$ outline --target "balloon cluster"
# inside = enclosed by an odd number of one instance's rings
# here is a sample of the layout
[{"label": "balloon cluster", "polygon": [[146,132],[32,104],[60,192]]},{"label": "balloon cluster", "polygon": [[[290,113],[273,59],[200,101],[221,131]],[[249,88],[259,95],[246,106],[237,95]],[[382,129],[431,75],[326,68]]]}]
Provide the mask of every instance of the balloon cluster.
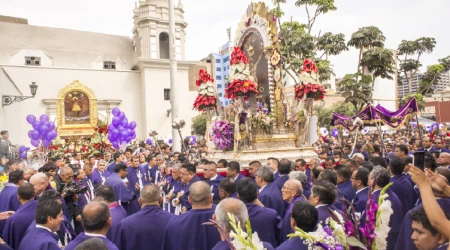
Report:
[{"label": "balloon cluster", "polygon": [[27,151],[31,150],[30,149],[29,147],[21,146],[19,148],[20,158],[24,159],[27,158]]},{"label": "balloon cluster", "polygon": [[185,142],[186,141],[191,145],[195,145],[196,143],[197,138],[194,134],[193,136],[188,136],[185,138]]},{"label": "balloon cluster", "polygon": [[58,134],[56,129],[55,131],[55,125],[53,122],[49,121],[49,117],[45,114],[40,116],[38,121],[34,115],[28,115],[26,119],[28,123],[32,125],[33,129],[28,132],[28,136],[31,140],[31,144],[35,147],[39,146],[41,142],[44,147],[47,147],[51,145],[51,141],[55,139]]},{"label": "balloon cluster", "polygon": [[126,115],[117,108],[115,108],[111,111],[113,115],[112,124],[109,124],[108,129],[109,133],[108,134],[108,138],[111,143],[115,149],[119,149],[121,144],[128,144],[132,140],[136,138],[136,134],[135,129],[137,125],[135,121],[128,122]]},{"label": "balloon cluster", "polygon": [[442,130],[444,127],[444,125],[443,124],[436,123],[432,124],[431,126],[429,125],[427,125],[427,130],[431,133],[434,129],[438,130]]},{"label": "balloon cluster", "polygon": [[146,140],[146,144],[149,145],[153,145],[153,142],[151,138],[149,138]]},{"label": "balloon cluster", "polygon": [[339,133],[338,129],[334,128],[335,129],[332,129],[331,133],[333,137],[338,137]]}]

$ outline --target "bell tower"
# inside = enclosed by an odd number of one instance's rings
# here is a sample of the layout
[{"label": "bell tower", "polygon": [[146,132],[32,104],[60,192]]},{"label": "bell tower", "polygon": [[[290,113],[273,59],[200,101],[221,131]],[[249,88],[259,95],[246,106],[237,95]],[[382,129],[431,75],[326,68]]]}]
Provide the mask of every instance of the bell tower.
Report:
[{"label": "bell tower", "polygon": [[[136,5],[134,10],[133,45],[139,58],[158,59],[170,59],[169,26],[169,8],[168,10],[169,0],[140,0]],[[188,25],[184,20],[184,10],[180,0],[178,6],[175,6],[176,46],[177,60],[185,60],[185,29]]]}]

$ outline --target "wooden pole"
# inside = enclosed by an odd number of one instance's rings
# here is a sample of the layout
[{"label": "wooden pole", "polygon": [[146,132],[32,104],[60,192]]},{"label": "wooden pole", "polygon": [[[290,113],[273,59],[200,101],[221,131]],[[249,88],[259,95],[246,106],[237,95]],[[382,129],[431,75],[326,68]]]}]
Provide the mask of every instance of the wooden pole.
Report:
[{"label": "wooden pole", "polygon": [[423,147],[423,141],[422,143],[423,139],[422,132],[419,121],[417,113],[416,114],[416,119],[418,130],[419,130],[420,144],[420,145],[418,146]]}]

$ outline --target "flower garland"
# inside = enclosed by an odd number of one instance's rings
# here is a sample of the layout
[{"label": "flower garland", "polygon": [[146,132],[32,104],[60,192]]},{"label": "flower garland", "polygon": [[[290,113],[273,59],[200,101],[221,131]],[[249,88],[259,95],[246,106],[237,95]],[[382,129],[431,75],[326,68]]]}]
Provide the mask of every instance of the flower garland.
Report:
[{"label": "flower garland", "polygon": [[376,227],[374,232],[376,236],[371,249],[383,250],[387,249],[387,236],[391,229],[389,226],[390,218],[393,213],[393,209],[389,200],[385,200],[390,196],[385,193],[388,188],[393,185],[390,183],[383,188],[380,194],[378,201],[378,209],[376,217]]},{"label": "flower garland", "polygon": [[319,82],[317,65],[316,67],[315,63],[310,59],[305,59],[302,70],[299,77],[300,83],[295,85],[294,92],[295,90],[295,96],[298,100],[302,100],[306,94],[306,98],[312,98],[316,101],[320,99],[324,99],[324,95],[326,92],[323,87]]},{"label": "flower garland", "polygon": [[223,150],[228,150],[232,148],[234,143],[234,125],[233,125],[227,121],[218,121],[213,123],[212,128],[212,140],[214,144],[216,149]]},{"label": "flower garland", "polygon": [[258,94],[257,87],[253,81],[253,77],[250,76],[249,65],[248,59],[242,50],[237,47],[234,47],[234,50],[231,55],[230,66],[230,75],[228,79],[228,85],[225,91],[225,97],[229,99],[236,100],[238,96],[243,96],[247,99],[249,93],[254,92],[252,93]]},{"label": "flower garland", "polygon": [[203,109],[214,108],[216,107],[216,95],[214,85],[214,79],[211,78],[210,74],[203,70],[199,70],[199,78],[196,82],[196,85],[199,87],[198,91],[198,95],[193,105],[194,109],[197,109],[198,111],[202,111]]}]

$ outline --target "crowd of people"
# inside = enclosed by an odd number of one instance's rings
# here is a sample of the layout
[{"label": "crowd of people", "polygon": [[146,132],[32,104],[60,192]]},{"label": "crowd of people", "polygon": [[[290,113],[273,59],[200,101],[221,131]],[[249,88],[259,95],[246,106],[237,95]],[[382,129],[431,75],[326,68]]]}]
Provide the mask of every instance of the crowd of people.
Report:
[{"label": "crowd of people", "polygon": [[[84,161],[79,151],[69,156],[50,156],[43,165],[36,168],[10,159],[1,170],[7,174],[8,182],[0,193],[0,249],[30,250],[77,249],[104,249],[211,250],[230,249],[229,235],[233,229],[228,214],[232,215],[244,228],[247,220],[261,241],[260,249],[309,249],[307,243],[299,237],[289,238],[296,228],[312,233],[335,212],[343,214],[354,210],[356,224],[363,229],[367,219],[366,208],[370,198],[377,202],[382,189],[392,183],[386,192],[393,211],[389,224],[390,230],[387,237],[387,249],[417,249],[422,250],[447,249],[450,235],[450,148],[450,137],[445,134],[400,131],[381,135],[376,132],[354,137],[323,137],[316,143],[317,157],[292,161],[285,159],[269,158],[263,161],[253,161],[244,169],[238,161],[210,161],[204,140],[192,146],[187,154],[172,151],[169,145],[157,147],[143,143],[127,148],[124,152],[106,152],[101,159],[92,156]],[[425,151],[424,170],[413,165],[413,152]],[[216,226],[204,225],[212,220]]]}]

